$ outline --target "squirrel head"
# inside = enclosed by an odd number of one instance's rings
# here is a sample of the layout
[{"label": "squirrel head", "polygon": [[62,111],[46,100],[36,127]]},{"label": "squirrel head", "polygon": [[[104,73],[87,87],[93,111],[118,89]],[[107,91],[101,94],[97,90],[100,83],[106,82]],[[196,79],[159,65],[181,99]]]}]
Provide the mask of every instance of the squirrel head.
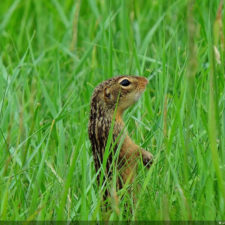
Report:
[{"label": "squirrel head", "polygon": [[104,103],[105,108],[111,109],[115,109],[116,104],[118,104],[117,107],[117,111],[121,113],[136,102],[137,102],[142,93],[145,89],[148,82],[147,78],[136,76],[119,76],[106,81],[103,87],[102,95],[101,96]]}]

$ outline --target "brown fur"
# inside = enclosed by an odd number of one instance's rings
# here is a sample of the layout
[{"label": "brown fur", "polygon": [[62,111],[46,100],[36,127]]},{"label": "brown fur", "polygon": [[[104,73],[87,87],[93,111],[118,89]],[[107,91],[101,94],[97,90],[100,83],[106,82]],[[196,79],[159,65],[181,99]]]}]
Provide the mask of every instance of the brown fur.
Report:
[{"label": "brown fur", "polygon": [[[149,166],[152,162],[152,154],[144,150],[133,142],[124,129],[124,123],[122,117],[123,112],[137,101],[144,90],[148,82],[146,78],[135,76],[118,76],[105,81],[100,84],[95,88],[91,101],[91,108],[88,132],[91,143],[96,172],[99,170],[103,161],[104,153],[110,128],[116,106],[117,105],[114,128],[113,126],[113,141],[115,142],[121,134],[125,135],[123,140],[122,136],[119,141],[123,141],[122,146],[120,150],[118,163],[117,167],[120,173],[123,182],[118,181],[119,188],[122,188],[123,184],[132,182],[134,178],[137,164],[137,158],[142,159],[144,164]],[[111,174],[110,168],[112,161],[112,152],[109,156],[107,161],[105,175],[110,178]],[[125,79],[131,83],[127,86],[124,86],[120,83]],[[116,151],[119,143],[118,141],[113,151]],[[101,173],[99,173],[97,178],[99,183]]]}]

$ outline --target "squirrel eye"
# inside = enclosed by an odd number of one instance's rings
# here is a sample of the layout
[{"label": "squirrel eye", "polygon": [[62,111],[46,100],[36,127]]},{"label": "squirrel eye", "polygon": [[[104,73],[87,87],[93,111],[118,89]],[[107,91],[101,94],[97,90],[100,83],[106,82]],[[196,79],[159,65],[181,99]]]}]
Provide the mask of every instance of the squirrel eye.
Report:
[{"label": "squirrel eye", "polygon": [[131,82],[127,79],[122,80],[120,83],[122,86],[129,86]]}]

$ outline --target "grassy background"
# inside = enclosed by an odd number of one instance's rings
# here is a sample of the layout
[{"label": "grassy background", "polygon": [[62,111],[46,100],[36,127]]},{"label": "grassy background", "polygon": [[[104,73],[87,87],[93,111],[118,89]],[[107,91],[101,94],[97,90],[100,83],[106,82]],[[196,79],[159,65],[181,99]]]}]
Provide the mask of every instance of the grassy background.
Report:
[{"label": "grassy background", "polygon": [[225,68],[224,33],[225,14],[219,0],[196,0],[193,5],[191,0],[153,0],[149,1],[119,0],[108,1],[100,0],[6,0],[0,2],[0,184],[0,219],[8,220],[94,220],[103,218],[100,208],[99,188],[95,179],[94,165],[87,133],[87,125],[89,114],[89,102],[94,88],[99,82],[118,74],[135,74],[147,77],[150,81],[146,91],[138,103],[125,114],[124,118],[132,138],[143,147],[151,151],[155,156],[155,162],[149,172],[140,166],[136,181],[141,187],[137,197],[138,201],[136,206],[132,206],[133,212],[124,211],[125,200],[114,203],[116,210],[109,213],[109,219],[166,220],[225,220],[225,91],[224,72]]}]

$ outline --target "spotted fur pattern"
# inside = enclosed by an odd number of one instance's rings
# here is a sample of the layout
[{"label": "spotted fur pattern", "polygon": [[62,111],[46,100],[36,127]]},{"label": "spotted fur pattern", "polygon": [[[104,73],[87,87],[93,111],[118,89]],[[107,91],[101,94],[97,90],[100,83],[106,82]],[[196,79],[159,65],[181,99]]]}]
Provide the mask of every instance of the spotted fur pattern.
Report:
[{"label": "spotted fur pattern", "polygon": [[[100,168],[103,161],[104,153],[112,121],[112,116],[115,109],[116,103],[106,105],[102,100],[100,96],[103,92],[105,87],[112,86],[115,81],[121,77],[117,77],[117,79],[113,78],[103,82],[95,88],[91,101],[91,110],[90,115],[89,126],[88,131],[92,149],[94,160],[96,172],[98,172]],[[123,127],[118,126],[116,123],[114,127],[113,137],[113,141],[115,141],[121,131]],[[109,177],[111,174],[110,168],[112,160],[112,151],[109,155],[106,166],[106,173]],[[97,177],[98,183],[100,180],[100,172]],[[117,149],[117,143],[114,148]]]}]

